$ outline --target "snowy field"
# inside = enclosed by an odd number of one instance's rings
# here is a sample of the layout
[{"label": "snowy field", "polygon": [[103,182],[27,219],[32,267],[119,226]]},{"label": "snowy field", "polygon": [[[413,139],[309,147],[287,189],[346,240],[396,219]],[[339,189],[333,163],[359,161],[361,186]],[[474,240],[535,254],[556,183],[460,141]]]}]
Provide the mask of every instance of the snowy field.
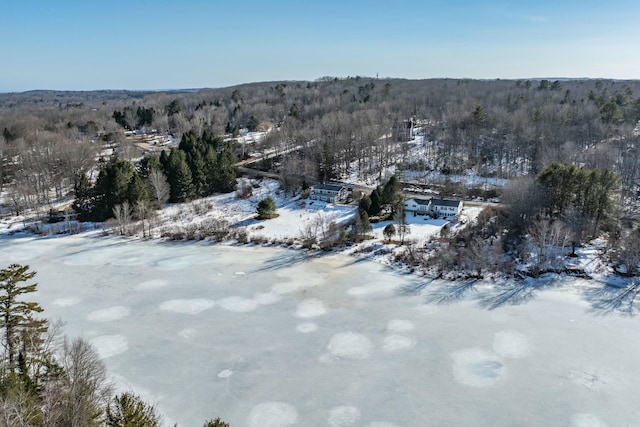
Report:
[{"label": "snowy field", "polygon": [[418,282],[416,277],[399,275],[380,265],[343,256],[325,256],[273,248],[216,246],[200,243],[160,243],[85,236],[42,238],[0,236],[1,266],[18,261],[37,271],[38,296],[48,319],[63,318],[68,335],[83,335],[95,345],[120,388],[130,388],[158,406],[168,425],[201,426],[205,419],[219,416],[234,427],[317,426],[364,426],[368,427],[417,426],[636,426],[640,415],[636,394],[639,389],[640,318],[593,314],[583,294],[574,291],[588,282],[550,282],[521,305],[495,304],[492,311],[476,297],[490,286],[483,283],[462,294],[460,283]]}]

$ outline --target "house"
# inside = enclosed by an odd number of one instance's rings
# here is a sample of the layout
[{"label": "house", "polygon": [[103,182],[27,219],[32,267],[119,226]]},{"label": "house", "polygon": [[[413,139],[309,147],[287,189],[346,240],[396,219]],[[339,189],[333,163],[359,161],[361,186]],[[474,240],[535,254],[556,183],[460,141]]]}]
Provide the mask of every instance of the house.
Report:
[{"label": "house", "polygon": [[311,187],[310,198],[316,200],[324,201],[332,203],[339,202],[345,200],[347,196],[347,190],[344,186],[337,184],[319,184]]},{"label": "house", "polygon": [[415,139],[414,125],[414,121],[411,119],[407,120],[401,121],[395,123],[393,131],[394,136],[397,142],[407,142]]},{"label": "house", "polygon": [[462,210],[463,206],[463,200],[458,200],[436,199],[432,198],[430,202],[432,212],[437,214],[437,216],[449,217],[452,216],[458,216]]},{"label": "house", "polygon": [[413,212],[414,216],[417,215],[426,215],[430,213],[430,200],[417,198],[412,198],[405,200],[404,209],[406,213]]},{"label": "house", "polygon": [[432,199],[410,198],[405,201],[404,206],[405,213],[413,213],[414,216],[419,215],[429,215],[437,217],[457,217],[462,210],[463,206],[462,200],[437,199],[433,198]]}]

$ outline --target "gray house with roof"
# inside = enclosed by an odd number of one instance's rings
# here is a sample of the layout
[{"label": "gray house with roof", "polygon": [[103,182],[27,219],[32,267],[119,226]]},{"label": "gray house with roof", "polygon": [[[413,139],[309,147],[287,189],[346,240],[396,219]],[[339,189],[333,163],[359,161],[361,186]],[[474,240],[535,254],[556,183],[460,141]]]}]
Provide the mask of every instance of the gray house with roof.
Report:
[{"label": "gray house with roof", "polygon": [[405,201],[404,206],[405,214],[413,213],[414,216],[419,215],[428,215],[447,218],[450,217],[457,217],[461,213],[463,206],[463,200],[442,199],[430,198],[432,199],[410,198]]},{"label": "gray house with roof", "polygon": [[319,184],[312,187],[310,193],[310,199],[324,201],[332,203],[344,201],[347,197],[347,190],[344,186],[337,184]]}]

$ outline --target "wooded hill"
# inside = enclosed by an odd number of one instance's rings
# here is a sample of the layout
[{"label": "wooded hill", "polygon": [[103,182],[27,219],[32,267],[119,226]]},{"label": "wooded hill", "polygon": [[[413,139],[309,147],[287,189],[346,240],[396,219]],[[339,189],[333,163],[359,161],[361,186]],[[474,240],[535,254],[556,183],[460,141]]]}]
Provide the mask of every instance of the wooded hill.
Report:
[{"label": "wooded hill", "polygon": [[[531,235],[533,225],[543,228],[559,221],[573,232],[572,243],[596,236],[603,230],[621,239],[638,234],[634,222],[640,174],[639,134],[637,126],[640,115],[640,81],[588,80],[483,80],[451,79],[410,80],[357,77],[342,78],[326,77],[310,82],[262,82],[217,89],[163,92],[98,91],[94,92],[32,92],[0,95],[0,149],[2,153],[2,183],[8,184],[10,204],[15,211],[45,205],[66,194],[83,195],[79,206],[103,219],[113,214],[112,206],[101,206],[103,200],[129,201],[133,209],[140,199],[160,203],[160,197],[150,194],[169,183],[171,200],[180,201],[218,191],[232,191],[234,175],[230,167],[236,156],[245,157],[253,153],[274,153],[258,166],[279,175],[285,190],[295,194],[305,181],[320,182],[348,177],[383,185],[386,170],[467,174],[510,179],[512,184],[504,192],[510,208],[508,229]],[[115,147],[120,161],[139,158],[126,135],[134,132],[170,135],[181,144],[158,161],[148,156],[134,168],[127,168],[114,160],[103,159],[101,171],[90,184],[85,178],[96,169],[96,153],[106,146]],[[410,120],[425,139],[419,150],[408,141],[400,141],[396,130]],[[108,181],[110,167],[117,171],[122,190],[118,198],[95,191]],[[246,131],[259,131],[261,137],[231,145]],[[594,194],[585,192],[584,182],[598,183]],[[139,175],[150,190],[146,194],[135,174]]]}]

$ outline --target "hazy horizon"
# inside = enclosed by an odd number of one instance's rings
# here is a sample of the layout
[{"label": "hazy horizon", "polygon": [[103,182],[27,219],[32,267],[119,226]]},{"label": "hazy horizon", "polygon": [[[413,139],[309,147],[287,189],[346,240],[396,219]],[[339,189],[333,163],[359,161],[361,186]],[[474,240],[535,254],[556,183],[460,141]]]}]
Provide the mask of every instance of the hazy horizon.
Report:
[{"label": "hazy horizon", "polygon": [[310,81],[322,76],[374,76],[413,79],[437,78],[514,79],[524,76],[555,76],[631,80],[640,79],[640,58],[633,54],[640,43],[640,31],[635,18],[640,15],[640,4],[627,0],[606,2],[568,0],[560,4],[547,0],[529,4],[516,4],[502,0],[479,2],[407,1],[392,3],[376,0],[361,4],[329,0],[319,3],[304,3],[282,0],[266,5],[255,0],[223,3],[188,0],[179,3],[114,1],[108,3],[62,0],[54,2],[12,2],[4,6],[0,21],[0,36],[5,41],[3,63],[7,64],[0,73],[0,92],[19,92],[35,90],[156,90],[160,88],[220,88],[251,82],[276,81]]}]

